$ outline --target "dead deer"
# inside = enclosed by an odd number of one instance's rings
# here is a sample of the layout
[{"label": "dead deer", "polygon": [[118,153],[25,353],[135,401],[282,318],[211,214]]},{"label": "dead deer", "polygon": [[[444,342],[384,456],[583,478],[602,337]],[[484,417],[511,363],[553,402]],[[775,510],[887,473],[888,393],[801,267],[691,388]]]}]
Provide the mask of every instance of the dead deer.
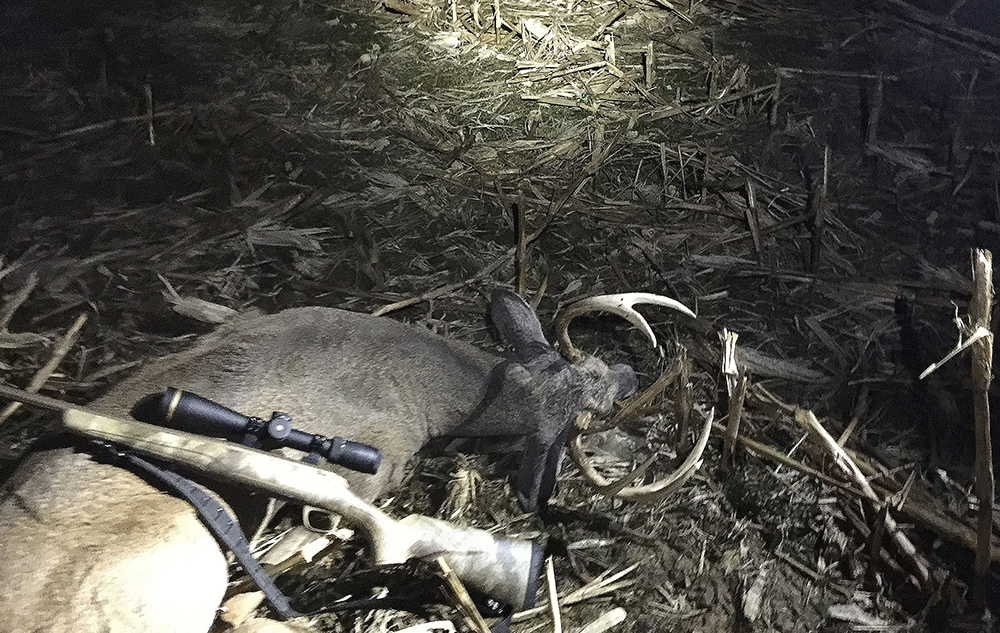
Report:
[{"label": "dead deer", "polygon": [[[571,362],[549,344],[532,309],[518,295],[501,291],[492,298],[492,321],[514,351],[511,359],[392,320],[330,308],[292,308],[274,315],[241,317],[198,341],[191,349],[150,362],[89,407],[107,415],[124,416],[141,396],[175,386],[250,415],[265,415],[275,409],[290,413],[296,426],[309,432],[340,436],[381,448],[384,458],[377,476],[343,473],[361,498],[372,499],[400,481],[405,464],[431,437],[524,436],[526,441],[515,488],[526,509],[534,509],[552,493],[560,453],[579,413],[608,414],[615,399],[629,395],[638,386],[634,371],[626,365],[611,366],[570,346],[567,319],[558,327]],[[67,447],[30,454],[0,492],[0,631],[132,631],[201,633],[210,627],[226,587],[226,558],[185,502],[160,492],[137,476]],[[644,320],[631,307],[631,302],[655,303],[695,316],[675,300],[649,295],[621,295],[590,304],[590,309],[614,310],[652,334]],[[259,515],[240,511],[253,503],[236,491],[218,491],[242,518]]]}]

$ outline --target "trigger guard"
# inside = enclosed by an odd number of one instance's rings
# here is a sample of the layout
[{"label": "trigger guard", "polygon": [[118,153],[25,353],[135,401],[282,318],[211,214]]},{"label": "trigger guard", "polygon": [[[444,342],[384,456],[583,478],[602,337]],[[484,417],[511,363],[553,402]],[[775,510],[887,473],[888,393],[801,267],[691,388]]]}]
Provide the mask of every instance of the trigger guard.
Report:
[{"label": "trigger guard", "polygon": [[[319,534],[327,535],[338,528],[339,521],[337,516],[320,508],[306,505],[302,507],[302,522],[305,527],[312,532]],[[320,527],[313,524],[309,517],[315,512],[324,515],[327,527]]]}]

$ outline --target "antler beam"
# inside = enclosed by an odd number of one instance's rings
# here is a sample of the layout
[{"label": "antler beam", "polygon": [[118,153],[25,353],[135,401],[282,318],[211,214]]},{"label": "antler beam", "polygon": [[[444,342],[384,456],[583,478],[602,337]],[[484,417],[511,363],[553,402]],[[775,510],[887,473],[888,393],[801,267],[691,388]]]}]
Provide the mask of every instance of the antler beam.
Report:
[{"label": "antler beam", "polygon": [[[570,442],[570,452],[584,477],[601,493],[613,498],[646,503],[655,503],[669,496],[678,489],[700,468],[703,454],[710,436],[714,419],[714,408],[706,418],[697,442],[685,461],[672,473],[663,478],[642,486],[629,485],[640,476],[650,464],[648,462],[617,481],[611,483],[597,471],[583,447],[581,435],[577,434]],[[589,423],[589,419],[584,419],[584,413],[577,420],[578,428]]]},{"label": "antler beam", "polygon": [[577,317],[590,312],[601,311],[613,313],[626,319],[644,333],[651,342],[651,347],[656,347],[657,341],[652,329],[644,317],[632,307],[636,304],[646,304],[664,306],[696,319],[695,313],[677,300],[664,296],[648,293],[623,293],[597,296],[583,299],[570,305],[561,312],[557,320],[556,327],[560,349],[571,361],[578,362],[583,354],[571,341],[568,330],[570,322]]}]

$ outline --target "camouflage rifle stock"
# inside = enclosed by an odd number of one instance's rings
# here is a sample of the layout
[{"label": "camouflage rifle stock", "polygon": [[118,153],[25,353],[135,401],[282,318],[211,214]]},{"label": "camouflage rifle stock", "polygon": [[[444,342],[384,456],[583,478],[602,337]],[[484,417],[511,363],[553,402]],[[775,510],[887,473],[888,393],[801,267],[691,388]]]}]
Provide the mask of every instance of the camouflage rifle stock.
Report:
[{"label": "camouflage rifle stock", "polygon": [[176,463],[209,476],[259,489],[273,496],[316,507],[339,515],[363,532],[372,550],[375,565],[402,563],[409,559],[442,556],[466,584],[504,603],[520,608],[532,605],[541,558],[541,547],[532,541],[506,539],[475,528],[463,527],[429,517],[414,514],[397,521],[356,496],[340,475],[314,466],[226,441],[166,429],[152,425],[103,416],[83,409],[67,408],[63,414],[65,426],[76,433],[130,447],[144,454]]},{"label": "camouflage rifle stock", "polygon": [[276,497],[316,507],[339,515],[362,532],[371,546],[373,562],[377,565],[402,563],[409,559],[442,556],[464,583],[501,602],[521,609],[533,604],[543,549],[534,541],[505,539],[476,528],[465,527],[417,514],[396,520],[355,495],[341,475],[308,464],[222,440],[172,430],[135,421],[113,418],[51,398],[0,385],[0,394],[29,404],[62,411],[64,425],[74,433],[127,446],[143,454],[165,460],[220,480],[246,485]]},{"label": "camouflage rifle stock", "polygon": [[314,466],[226,441],[166,429],[152,425],[103,416],[83,409],[67,408],[63,414],[65,426],[76,433],[130,447],[144,454],[176,463],[209,476],[259,489],[273,496],[316,507],[339,515],[363,532],[372,550],[375,565],[402,563],[409,559],[442,556],[466,584],[500,601],[518,608],[532,605],[540,565],[541,547],[532,541],[505,539],[476,528],[463,527],[429,517],[414,514],[397,521],[356,496],[341,475]]}]

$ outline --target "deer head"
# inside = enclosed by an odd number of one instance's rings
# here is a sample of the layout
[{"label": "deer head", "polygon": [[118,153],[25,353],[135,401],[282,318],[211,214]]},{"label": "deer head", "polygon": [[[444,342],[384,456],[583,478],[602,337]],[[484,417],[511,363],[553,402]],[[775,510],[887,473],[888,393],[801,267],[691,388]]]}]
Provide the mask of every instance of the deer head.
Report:
[{"label": "deer head", "polygon": [[[570,441],[571,454],[584,477],[597,491],[608,496],[637,502],[655,502],[667,497],[681,487],[697,470],[711,432],[714,415],[714,411],[706,417],[694,448],[682,464],[672,473],[651,483],[638,486],[629,485],[641,475],[641,467],[616,482],[610,482],[598,473],[583,449],[579,432]],[[695,314],[683,304],[671,298],[645,293],[627,293],[623,294],[595,296],[576,302],[560,313],[557,325],[558,339],[561,348],[571,360],[585,358],[571,341],[568,327],[574,318],[591,312],[604,311],[623,317],[643,332],[650,341],[652,347],[656,347],[656,337],[645,318],[632,307],[636,304],[651,304],[669,308],[696,319]],[[583,410],[575,422],[575,430],[585,431],[594,415],[594,410]]]}]

